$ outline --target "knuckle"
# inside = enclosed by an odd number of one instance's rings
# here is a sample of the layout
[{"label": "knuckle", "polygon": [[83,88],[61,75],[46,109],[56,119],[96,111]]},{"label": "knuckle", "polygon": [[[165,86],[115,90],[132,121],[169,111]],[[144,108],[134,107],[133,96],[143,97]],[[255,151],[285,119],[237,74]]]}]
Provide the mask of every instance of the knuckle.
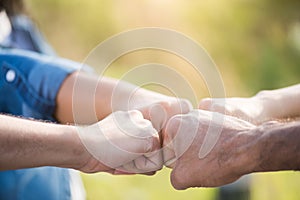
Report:
[{"label": "knuckle", "polygon": [[140,111],[136,110],[131,110],[129,111],[116,111],[118,112],[126,114],[128,114],[131,118],[136,119],[144,119],[142,113]]},{"label": "knuckle", "polygon": [[155,118],[153,117],[157,118],[159,116],[160,118],[164,118],[166,117],[168,112],[169,112],[169,107],[168,109],[169,105],[168,106],[166,102],[158,102],[160,103],[156,103],[151,106],[149,110],[150,114],[150,118]]},{"label": "knuckle", "polygon": [[223,105],[219,103],[213,103],[211,106],[211,111],[213,111],[221,113],[225,113],[225,105]]},{"label": "knuckle", "polygon": [[177,132],[177,131],[179,128],[182,121],[182,117],[184,116],[181,115],[176,115],[172,117],[168,122],[166,126],[166,129],[168,133],[170,133]]},{"label": "knuckle", "polygon": [[172,105],[171,104],[169,101],[162,101],[158,103],[157,103],[160,107],[167,110],[171,108]]},{"label": "knuckle", "polygon": [[189,100],[185,99],[180,99],[180,107],[181,113],[187,113],[192,110],[193,107],[192,106],[191,102]]},{"label": "knuckle", "polygon": [[203,109],[206,110],[210,108],[212,103],[212,99],[210,98],[206,98],[202,99],[199,103],[198,107],[199,109]]}]

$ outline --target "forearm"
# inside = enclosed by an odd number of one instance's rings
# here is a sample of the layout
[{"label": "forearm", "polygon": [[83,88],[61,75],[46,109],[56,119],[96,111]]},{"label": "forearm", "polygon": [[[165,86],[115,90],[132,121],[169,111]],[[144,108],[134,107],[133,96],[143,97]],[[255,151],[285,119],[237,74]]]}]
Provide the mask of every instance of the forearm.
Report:
[{"label": "forearm", "polygon": [[[63,123],[72,123],[76,120],[76,123],[89,124],[94,123],[104,118],[115,110],[126,110],[135,109],[143,105],[147,104],[147,102],[153,102],[161,100],[168,97],[143,89],[138,89],[136,86],[126,82],[104,77],[99,78],[98,76],[90,74],[75,72],[65,79],[57,96],[57,106],[55,115],[58,120]],[[73,118],[75,114],[76,119]]]},{"label": "forearm", "polygon": [[69,167],[73,168],[80,165],[81,157],[84,153],[85,150],[80,141],[76,135],[76,130],[74,127],[40,122],[22,119],[1,115],[0,116],[0,153],[1,157],[0,162],[0,170],[4,170],[24,168],[43,166],[48,166]]},{"label": "forearm", "polygon": [[256,96],[258,98],[262,101],[264,106],[269,114],[272,118],[279,118],[296,117],[300,116],[300,84],[292,86],[276,90],[264,91],[259,92]]},{"label": "forearm", "polygon": [[250,172],[264,172],[268,171],[291,170],[300,170],[300,122],[289,122],[291,123],[283,124],[265,125],[259,128],[253,130],[257,136],[256,141],[249,151],[253,154],[255,159],[249,161],[251,162],[253,161],[253,164],[248,163],[249,166],[253,166]]}]

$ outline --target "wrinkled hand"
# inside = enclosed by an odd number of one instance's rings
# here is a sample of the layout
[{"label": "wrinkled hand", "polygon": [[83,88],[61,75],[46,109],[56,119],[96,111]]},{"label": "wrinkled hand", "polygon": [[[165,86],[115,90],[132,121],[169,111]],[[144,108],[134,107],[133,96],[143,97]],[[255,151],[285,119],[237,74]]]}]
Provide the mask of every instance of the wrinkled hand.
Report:
[{"label": "wrinkled hand", "polygon": [[243,119],[255,124],[260,124],[266,121],[270,120],[275,117],[270,114],[273,112],[269,111],[270,102],[266,102],[266,99],[262,98],[259,94],[250,98],[217,98],[213,99],[209,98],[206,98],[200,101],[198,108],[201,109],[233,116]]},{"label": "wrinkled hand", "polygon": [[[248,122],[230,116],[226,116],[218,113],[213,113],[206,111],[194,110],[189,113],[184,115],[178,115],[171,118],[163,132],[164,146],[164,161],[167,166],[173,167],[171,178],[172,185],[177,189],[185,189],[189,187],[214,187],[219,186],[233,182],[246,173],[251,165],[252,155],[249,149],[249,144],[254,141],[256,136],[249,132],[256,127]],[[209,153],[201,159],[199,155],[201,147],[207,145],[204,140],[214,146]],[[216,141],[205,140],[206,134],[213,139]],[[219,130],[221,134],[216,133],[215,130]]]},{"label": "wrinkled hand", "polygon": [[81,140],[89,153],[86,164],[78,170],[89,173],[94,172],[104,171],[115,174],[124,173],[148,173],[161,169],[163,164],[161,151],[156,151],[160,149],[160,143],[158,134],[151,124],[151,122],[143,118],[142,114],[136,110],[131,111],[119,111],[110,115],[101,121],[90,126],[82,127],[78,127],[78,133]]}]

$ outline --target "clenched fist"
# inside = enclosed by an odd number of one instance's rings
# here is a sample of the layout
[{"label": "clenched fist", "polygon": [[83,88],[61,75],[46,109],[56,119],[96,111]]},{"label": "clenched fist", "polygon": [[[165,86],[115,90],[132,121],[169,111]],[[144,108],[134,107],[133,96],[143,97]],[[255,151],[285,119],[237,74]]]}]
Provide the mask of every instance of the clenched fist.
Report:
[{"label": "clenched fist", "polygon": [[161,147],[157,131],[154,129],[150,121],[144,119],[142,114],[136,110],[131,111],[119,111],[110,115],[103,120],[90,126],[82,127],[78,127],[78,133],[81,140],[88,152],[89,162],[79,170],[86,172],[106,171],[112,173],[146,173],[156,171],[162,168],[163,163],[162,158],[162,153],[158,151]]},{"label": "clenched fist", "polygon": [[[164,161],[166,165],[173,168],[171,179],[172,185],[177,189],[185,189],[189,187],[214,187],[223,185],[234,181],[249,171],[253,159],[251,154],[246,153],[252,145],[250,145],[258,136],[249,132],[256,127],[245,121],[233,117],[201,110],[194,110],[189,113],[184,115],[178,115],[170,119],[163,133],[164,141]],[[201,151],[205,152],[206,149],[207,154],[201,155]]]}]

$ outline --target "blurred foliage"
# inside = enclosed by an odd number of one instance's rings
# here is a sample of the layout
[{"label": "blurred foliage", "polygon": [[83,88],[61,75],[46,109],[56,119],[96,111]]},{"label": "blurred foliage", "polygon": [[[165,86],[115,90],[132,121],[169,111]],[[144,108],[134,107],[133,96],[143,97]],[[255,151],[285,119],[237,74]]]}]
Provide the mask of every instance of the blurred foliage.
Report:
[{"label": "blurred foliage", "polygon": [[[252,93],[254,93],[262,89],[272,89],[299,82],[300,75],[299,56],[299,46],[295,46],[295,40],[299,40],[300,35],[294,33],[296,27],[299,29],[300,14],[299,10],[300,6],[300,1],[289,2],[283,1],[229,1],[223,2],[224,5],[215,5],[210,1],[208,8],[205,12],[200,14],[195,11],[191,11],[191,24],[203,24],[203,20],[207,21],[205,29],[209,29],[213,34],[208,33],[207,40],[210,36],[215,38],[208,47],[214,58],[221,69],[230,68],[234,68],[241,79],[240,83],[243,83],[245,88]],[[192,6],[191,9],[197,9],[204,5],[200,2],[198,6]],[[200,33],[205,32],[201,26],[197,26]]]},{"label": "blurred foliage", "polygon": [[[107,38],[122,31],[140,27],[152,26],[169,28],[183,33],[192,38],[204,47],[208,51],[218,67],[222,76],[228,96],[250,96],[263,89],[273,89],[299,83],[300,77],[300,0],[232,0],[222,1],[218,0],[202,1],[192,0],[188,1],[182,0],[135,0],[131,1],[121,0],[75,0],[71,1],[63,0],[28,0],[28,6],[31,14],[41,29],[60,55],[78,61],[82,61],[94,47]],[[129,177],[114,177],[102,174],[84,176],[85,183],[89,199],[167,199],[214,199],[214,190],[196,190],[192,189],[185,192],[174,191],[169,184],[169,170],[164,170],[152,178],[139,176]],[[254,176],[252,187],[252,199],[282,199],[293,200],[300,199],[299,184],[299,173],[285,173],[259,174]],[[178,69],[188,65],[175,56],[160,52],[142,51],[124,56],[112,64],[111,71],[107,74],[118,78],[132,67],[145,63],[155,62],[173,66]],[[191,79],[191,83],[198,91],[198,99],[208,95],[204,82],[198,82]]]},{"label": "blurred foliage", "polygon": [[[300,44],[300,11],[300,1],[294,0],[287,1],[279,0],[274,1],[268,0],[257,0],[253,1],[245,0],[230,0],[225,2],[217,0],[205,1],[199,1],[193,0],[189,1],[179,0],[174,1],[168,0],[163,1],[155,0],[151,1],[141,0],[132,1],[116,0],[107,1],[103,0],[90,0],[86,1],[76,0],[71,1],[61,0],[30,0],[28,4],[32,15],[60,55],[76,60],[82,61],[95,46],[112,35],[127,30],[139,27],[151,26],[171,28],[189,36],[204,46],[211,55],[222,73],[228,95],[251,95],[262,89],[272,89],[289,85],[299,82],[300,70],[299,64]],[[144,55],[134,59],[138,63],[143,62],[145,58],[158,58]],[[132,66],[133,59],[128,59],[120,65],[127,66]],[[175,64],[171,61],[169,65]]]}]

